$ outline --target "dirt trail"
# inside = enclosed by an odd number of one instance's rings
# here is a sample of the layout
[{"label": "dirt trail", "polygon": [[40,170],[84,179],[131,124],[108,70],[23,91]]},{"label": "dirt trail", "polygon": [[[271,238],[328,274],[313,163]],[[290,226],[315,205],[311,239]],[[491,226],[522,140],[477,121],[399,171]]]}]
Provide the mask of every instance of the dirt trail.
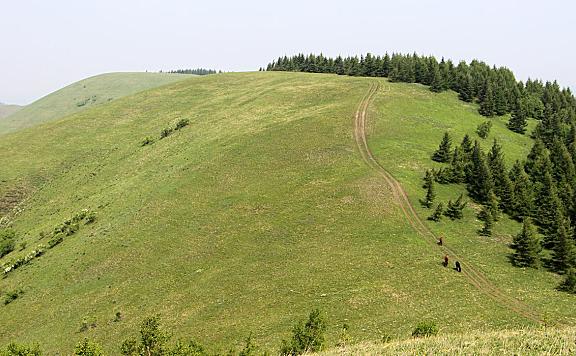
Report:
[{"label": "dirt trail", "polygon": [[379,83],[373,83],[369,90],[360,103],[355,114],[355,125],[354,133],[356,142],[363,159],[367,165],[379,174],[391,188],[394,197],[411,226],[432,246],[438,250],[439,254],[438,260],[441,261],[441,257],[445,254],[450,256],[452,260],[460,261],[462,268],[462,274],[479,290],[491,298],[502,306],[536,323],[543,324],[544,322],[543,318],[528,305],[513,297],[507,295],[491,282],[475,267],[460,256],[445,243],[441,246],[437,245],[438,238],[425,224],[420,218],[415,210],[406,193],[398,181],[386,170],[380,165],[373,155],[368,145],[366,135],[366,124],[368,107],[379,89]]}]

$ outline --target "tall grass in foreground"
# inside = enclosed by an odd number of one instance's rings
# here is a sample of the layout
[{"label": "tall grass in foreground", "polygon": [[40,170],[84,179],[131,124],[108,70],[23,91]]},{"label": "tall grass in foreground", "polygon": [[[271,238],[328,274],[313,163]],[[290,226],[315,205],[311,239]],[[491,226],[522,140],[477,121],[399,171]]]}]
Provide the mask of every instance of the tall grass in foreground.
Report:
[{"label": "tall grass in foreground", "polygon": [[408,355],[469,354],[530,355],[573,355],[576,351],[576,327],[556,328],[525,330],[521,329],[508,331],[480,332],[475,332],[463,334],[450,334],[424,338],[417,338],[386,343],[363,343],[347,347],[328,350],[319,355]]}]

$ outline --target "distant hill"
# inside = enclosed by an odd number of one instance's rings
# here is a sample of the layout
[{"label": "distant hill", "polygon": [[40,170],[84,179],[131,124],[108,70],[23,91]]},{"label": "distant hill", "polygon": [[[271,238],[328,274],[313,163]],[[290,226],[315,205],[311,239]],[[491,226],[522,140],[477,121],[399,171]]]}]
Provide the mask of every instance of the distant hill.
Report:
[{"label": "distant hill", "polygon": [[0,119],[6,118],[7,117],[22,109],[24,107],[17,105],[8,105],[0,103]]},{"label": "distant hill", "polygon": [[[40,99],[25,107],[5,120],[0,121],[0,135],[33,126],[37,124],[56,119],[78,112],[90,107],[104,103],[151,88],[157,87],[192,77],[187,75],[163,73],[134,72],[136,73],[111,73],[99,75],[82,80],[65,87]],[[2,110],[0,106],[0,119]]]}]

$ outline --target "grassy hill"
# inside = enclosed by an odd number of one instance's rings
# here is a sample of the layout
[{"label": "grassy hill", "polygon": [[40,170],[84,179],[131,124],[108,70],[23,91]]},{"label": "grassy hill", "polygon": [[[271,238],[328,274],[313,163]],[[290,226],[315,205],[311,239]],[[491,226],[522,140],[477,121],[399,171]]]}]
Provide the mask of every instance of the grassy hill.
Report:
[{"label": "grassy hill", "polygon": [[[0,122],[0,134],[11,132],[36,125],[40,123],[60,118],[109,101],[145,90],[188,78],[191,76],[163,73],[140,73],[111,73],[99,75],[79,81],[46,96],[26,106],[21,110]],[[0,107],[0,118],[2,109]]]},{"label": "grassy hill", "polygon": [[[121,341],[135,332],[144,316],[158,313],[176,337],[192,337],[221,352],[238,345],[249,334],[266,349],[276,350],[282,338],[288,337],[291,326],[316,306],[324,311],[329,321],[328,343],[335,344],[342,324],[348,324],[354,340],[376,340],[385,334],[400,338],[408,336],[419,320],[435,321],[442,330],[495,330],[514,327],[534,327],[541,324],[522,311],[528,309],[549,324],[573,324],[576,319],[573,296],[553,290],[561,277],[543,270],[534,272],[512,267],[507,260],[508,245],[519,224],[503,219],[495,225],[495,238],[479,238],[473,203],[465,212],[465,219],[459,222],[423,223],[432,232],[445,235],[448,246],[462,257],[466,272],[473,266],[486,280],[457,273],[439,265],[444,252],[417,232],[383,173],[367,163],[354,128],[360,102],[366,103],[367,146],[377,161],[401,184],[422,221],[430,214],[416,203],[424,193],[420,186],[423,172],[434,164],[428,159],[447,129],[459,140],[464,133],[472,134],[482,119],[474,106],[460,102],[454,93],[434,94],[421,85],[389,83],[385,80],[302,73],[260,72],[215,75],[187,80],[119,99],[64,118],[4,136],[0,143],[0,192],[0,211],[4,224],[12,226],[26,245],[0,260],[3,264],[30,253],[40,244],[47,245],[52,229],[85,208],[94,211],[97,219],[29,263],[0,279],[0,291],[23,290],[19,298],[1,307],[0,344],[10,341],[40,342],[48,352],[68,352],[83,336],[91,337],[115,354]],[[504,120],[495,119],[491,135],[482,145],[488,147],[495,136],[502,142],[509,162],[528,151],[531,139],[507,131]],[[174,126],[180,119],[188,119],[191,124],[160,140],[161,129]],[[455,198],[464,187],[439,186],[439,199]],[[140,145],[147,135],[156,139],[152,145]],[[373,87],[372,101],[362,100]],[[115,312],[121,312],[122,321],[114,322]],[[84,323],[94,326],[80,332]]]},{"label": "grassy hill", "polygon": [[0,119],[2,119],[12,114],[13,114],[23,108],[22,107],[22,106],[17,105],[13,105],[1,104],[0,102]]}]

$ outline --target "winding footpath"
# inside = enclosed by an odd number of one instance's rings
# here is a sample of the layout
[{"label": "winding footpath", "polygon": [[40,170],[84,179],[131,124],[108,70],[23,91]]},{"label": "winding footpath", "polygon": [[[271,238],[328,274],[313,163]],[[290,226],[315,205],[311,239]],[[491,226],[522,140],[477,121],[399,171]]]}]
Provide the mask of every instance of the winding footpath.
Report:
[{"label": "winding footpath", "polygon": [[507,295],[491,282],[475,267],[460,256],[445,243],[441,246],[437,245],[438,238],[421,220],[401,185],[375,158],[368,145],[366,135],[367,112],[370,104],[379,90],[379,82],[374,82],[359,104],[355,114],[354,135],[360,154],[367,165],[381,176],[391,189],[395,200],[400,207],[406,219],[421,237],[432,246],[437,249],[441,258],[444,254],[449,255],[452,259],[460,261],[462,268],[462,273],[471,284],[499,304],[521,316],[538,324],[544,324],[543,317],[530,306],[515,298]]}]

